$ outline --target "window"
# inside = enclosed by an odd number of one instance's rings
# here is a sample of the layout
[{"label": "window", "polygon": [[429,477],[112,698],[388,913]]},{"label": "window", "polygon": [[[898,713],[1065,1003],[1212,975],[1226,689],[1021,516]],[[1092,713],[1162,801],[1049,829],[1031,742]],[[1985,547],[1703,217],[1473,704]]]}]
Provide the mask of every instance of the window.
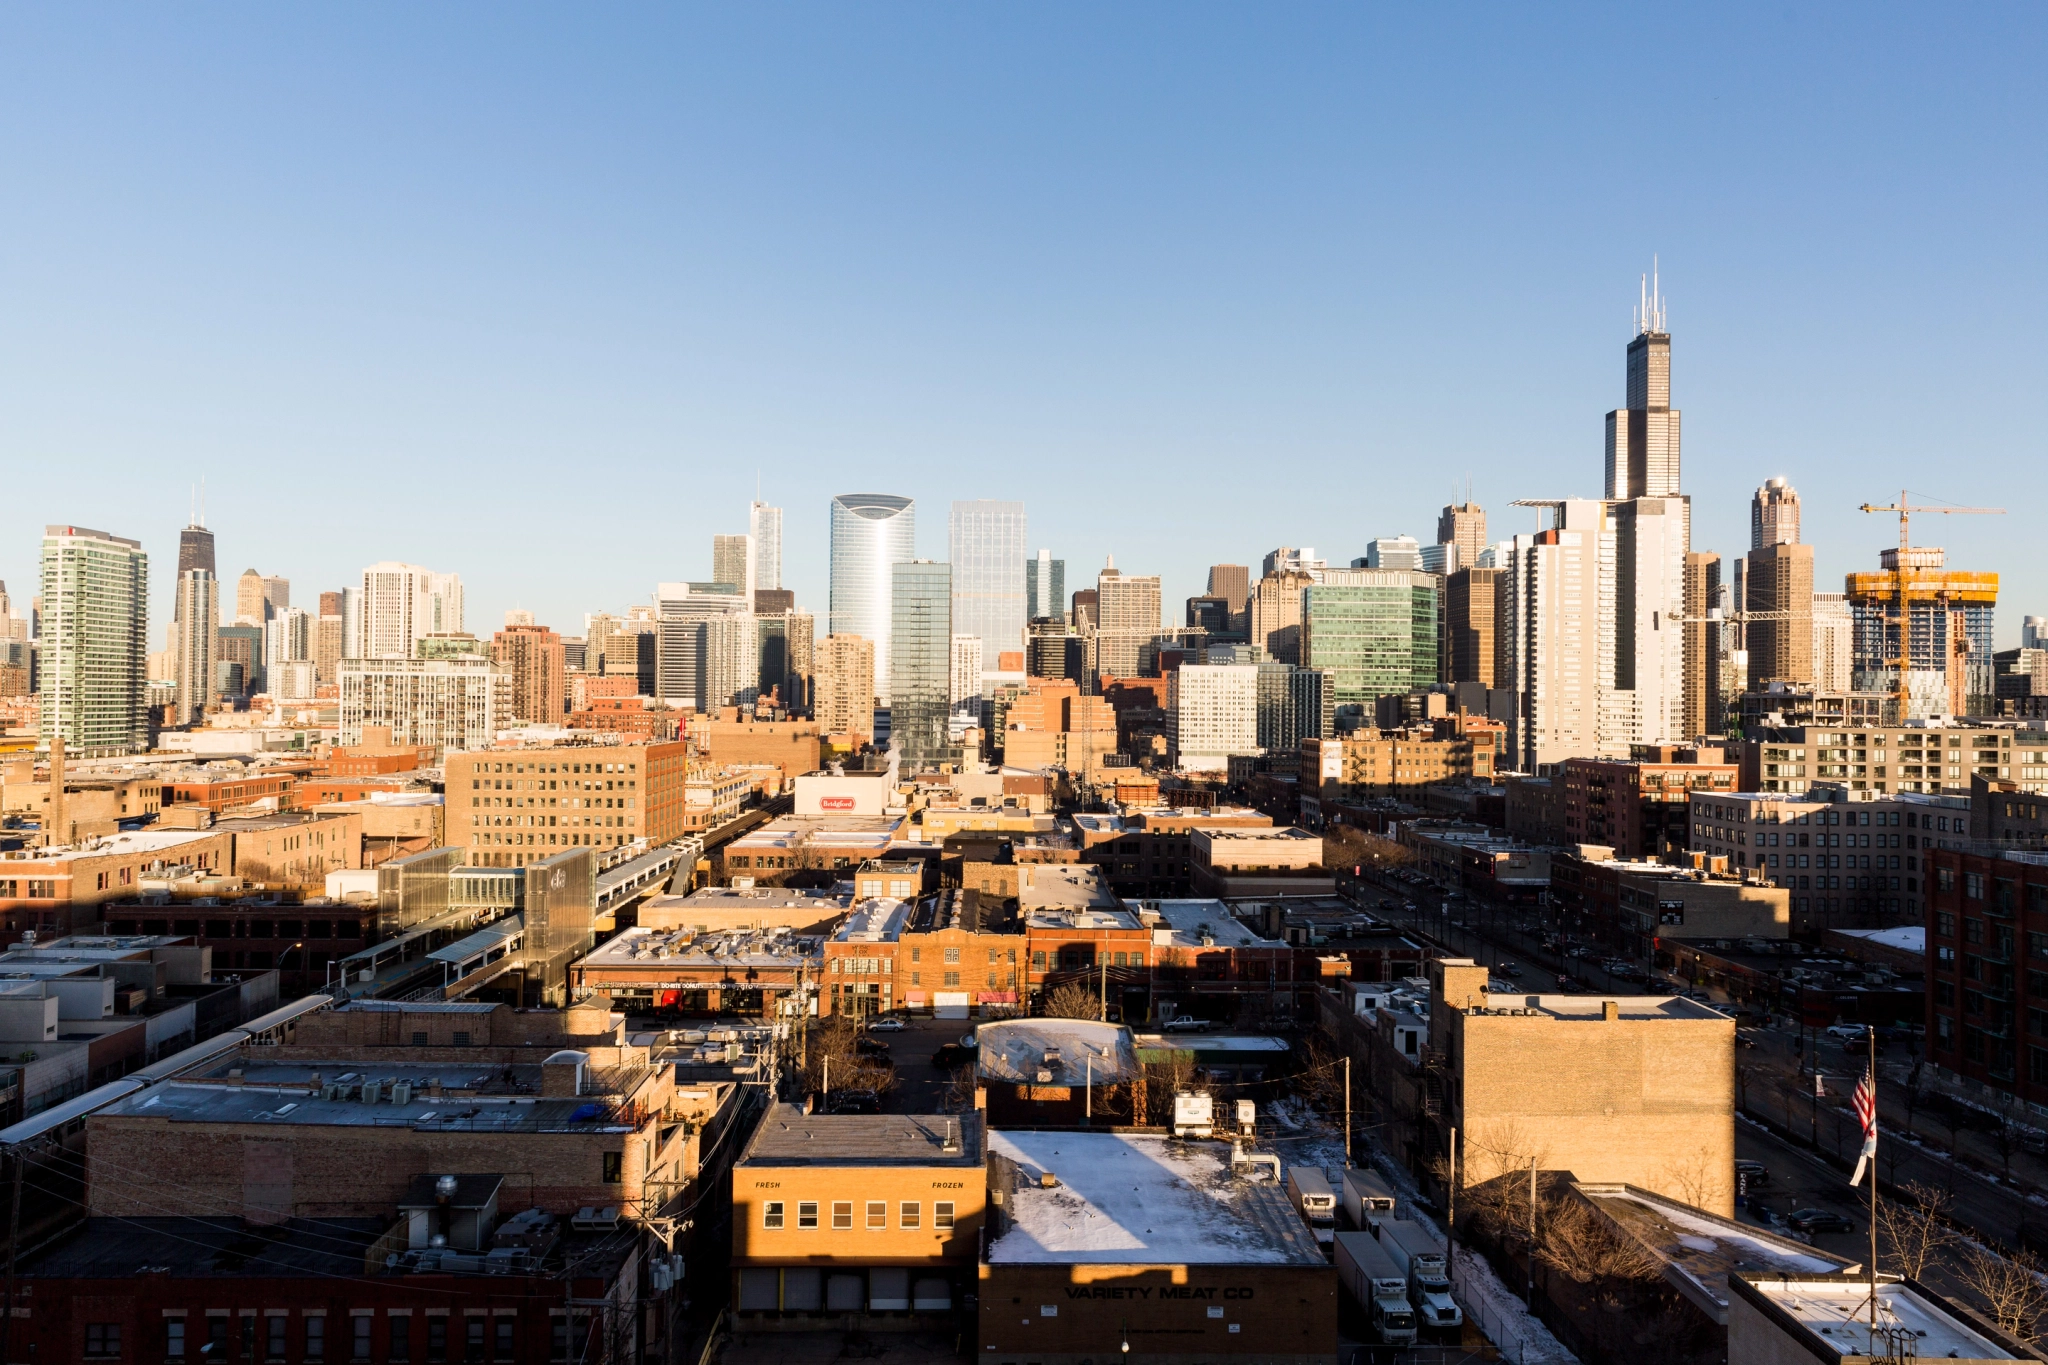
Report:
[{"label": "window", "polygon": [[364,1361],[369,1360],[372,1354],[372,1335],[374,1324],[374,1318],[367,1314],[358,1314],[351,1317],[352,1342],[351,1355],[352,1360]]},{"label": "window", "polygon": [[623,1152],[604,1152],[602,1156],[602,1178],[605,1183],[622,1183]]},{"label": "window", "polygon": [[799,1202],[798,1229],[816,1229],[819,1225],[819,1206],[817,1202],[811,1201]]},{"label": "window", "polygon": [[1965,894],[1968,899],[1983,900],[1985,891],[1983,874],[1976,872],[1967,872],[1965,876]]},{"label": "window", "polygon": [[286,1354],[289,1317],[280,1315],[266,1317],[266,1339],[265,1350],[267,1358],[282,1359]]},{"label": "window", "polygon": [[954,1225],[954,1203],[950,1201],[935,1202],[934,1209],[934,1227],[940,1229],[952,1229]]},{"label": "window", "polygon": [[465,1361],[480,1361],[484,1360],[488,1324],[486,1319],[480,1316],[472,1316],[465,1319]]},{"label": "window", "polygon": [[946,947],[943,951],[943,961],[948,964],[958,964],[961,960],[961,950],[957,947]]},{"label": "window", "polygon": [[516,1319],[510,1316],[500,1316],[495,1319],[494,1352],[497,1359],[505,1361],[511,1360],[515,1352],[515,1341]]},{"label": "window", "polygon": [[182,1318],[174,1318],[165,1320],[166,1334],[166,1355],[171,1358],[182,1359],[186,1352],[186,1321]]},{"label": "window", "polygon": [[88,1324],[85,1329],[85,1357],[117,1357],[120,1353],[120,1326],[116,1324]]},{"label": "window", "polygon": [[887,1224],[886,1201],[866,1201],[866,1225],[869,1230],[886,1230]]},{"label": "window", "polygon": [[920,1227],[920,1219],[921,1207],[918,1201],[904,1201],[900,1204],[899,1215],[899,1226],[903,1229],[916,1229]]},{"label": "window", "polygon": [[764,1204],[763,1211],[763,1227],[767,1229],[781,1229],[784,1225],[784,1203],[780,1201],[769,1201]]},{"label": "window", "polygon": [[389,1349],[387,1360],[394,1362],[405,1362],[410,1361],[411,1315],[393,1315],[388,1320],[388,1335]]},{"label": "window", "polygon": [[1946,867],[1937,868],[1937,889],[1943,893],[1954,892],[1954,874],[1953,869]]},{"label": "window", "polygon": [[[1945,912],[1937,912],[1935,917],[1936,921],[1935,931],[1938,936],[1947,937],[1955,937],[1955,919],[1952,914]],[[2044,942],[2044,951],[2042,955],[2048,955],[2048,942]],[[2039,935],[2029,936],[2037,939],[2044,937]]]},{"label": "window", "polygon": [[852,1201],[834,1201],[832,1208],[832,1229],[837,1230],[849,1230],[853,1227]]},{"label": "window", "polygon": [[1984,939],[1984,922],[1976,919],[1965,918],[1963,924],[1965,941],[1971,943],[1982,943]]},{"label": "window", "polygon": [[448,1319],[444,1316],[432,1316],[426,1319],[427,1336],[426,1359],[431,1362],[442,1362],[447,1360],[448,1338]]}]

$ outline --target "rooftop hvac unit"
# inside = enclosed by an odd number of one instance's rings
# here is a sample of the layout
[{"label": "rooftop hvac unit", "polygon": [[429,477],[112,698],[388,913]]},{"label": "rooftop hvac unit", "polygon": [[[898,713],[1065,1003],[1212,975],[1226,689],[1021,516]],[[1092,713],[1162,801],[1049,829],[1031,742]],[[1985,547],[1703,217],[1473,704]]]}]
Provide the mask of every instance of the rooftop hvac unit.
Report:
[{"label": "rooftop hvac unit", "polygon": [[618,1226],[620,1209],[616,1206],[606,1206],[599,1208],[586,1206],[580,1209],[571,1219],[572,1226],[580,1230],[611,1230]]},{"label": "rooftop hvac unit", "polygon": [[1213,1115],[1214,1103],[1210,1095],[1181,1092],[1174,1097],[1173,1130],[1176,1137],[1196,1136],[1206,1138],[1212,1136],[1214,1125]]}]

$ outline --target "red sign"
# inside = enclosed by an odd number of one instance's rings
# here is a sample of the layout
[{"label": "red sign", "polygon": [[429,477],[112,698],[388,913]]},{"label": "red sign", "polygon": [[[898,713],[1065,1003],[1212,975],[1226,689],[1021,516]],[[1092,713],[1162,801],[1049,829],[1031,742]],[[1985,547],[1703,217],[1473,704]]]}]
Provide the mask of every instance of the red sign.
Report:
[{"label": "red sign", "polygon": [[819,803],[820,810],[831,811],[850,811],[854,809],[856,804],[855,798],[848,796],[825,796],[820,798]]}]

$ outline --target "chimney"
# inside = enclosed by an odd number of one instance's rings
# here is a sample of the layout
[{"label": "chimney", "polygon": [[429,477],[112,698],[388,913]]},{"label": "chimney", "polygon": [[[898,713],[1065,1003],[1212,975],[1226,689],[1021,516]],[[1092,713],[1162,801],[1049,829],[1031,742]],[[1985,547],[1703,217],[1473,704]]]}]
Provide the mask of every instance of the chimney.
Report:
[{"label": "chimney", "polygon": [[1603,1021],[1613,1022],[1619,1020],[1619,1009],[1618,1002],[1613,1000],[1602,1001],[1602,1015]]}]

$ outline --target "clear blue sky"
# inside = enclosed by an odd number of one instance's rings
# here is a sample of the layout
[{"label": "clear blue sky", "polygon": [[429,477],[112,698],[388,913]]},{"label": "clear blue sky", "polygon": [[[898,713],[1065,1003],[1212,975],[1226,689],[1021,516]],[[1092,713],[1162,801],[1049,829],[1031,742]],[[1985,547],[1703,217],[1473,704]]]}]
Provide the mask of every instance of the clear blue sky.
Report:
[{"label": "clear blue sky", "polygon": [[942,558],[951,498],[1018,498],[1075,583],[1112,552],[1127,571],[1163,573],[1171,617],[1211,561],[1249,562],[1281,542],[1349,560],[1376,534],[1431,535],[1436,509],[1468,477],[1497,537],[1533,524],[1510,498],[1599,494],[1603,412],[1618,404],[1637,276],[1662,257],[1697,549],[1745,550],[1749,490],[1778,473],[1799,487],[1823,585],[1874,562],[1896,527],[1853,510],[1899,490],[2013,509],[2007,517],[1928,519],[1956,565],[2001,571],[2000,643],[2048,605],[2042,408],[2048,15],[2040,6],[1477,7],[1025,6],[22,6],[0,10],[0,578],[30,597],[41,525],[66,520],[141,538],[152,552],[159,637],[189,486],[204,475],[224,573],[285,573],[302,603],[385,557],[461,572],[480,633],[516,604],[571,632],[585,612],[645,600],[657,579],[707,577],[712,533],[741,530],[755,484],[786,510],[786,581],[822,616],[828,496],[863,489],[916,497],[923,553]]}]

